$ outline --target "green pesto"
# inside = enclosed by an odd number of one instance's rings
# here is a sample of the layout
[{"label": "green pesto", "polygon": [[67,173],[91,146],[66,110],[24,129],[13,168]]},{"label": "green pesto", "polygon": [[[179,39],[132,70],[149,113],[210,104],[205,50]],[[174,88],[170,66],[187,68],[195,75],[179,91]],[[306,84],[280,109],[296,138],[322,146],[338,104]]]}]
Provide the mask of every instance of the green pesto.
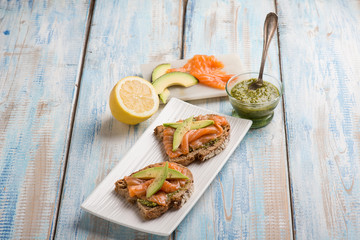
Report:
[{"label": "green pesto", "polygon": [[181,189],[183,188],[179,189],[173,192],[167,194],[167,197],[170,198],[173,196],[181,190],[183,190]]},{"label": "green pesto", "polygon": [[255,103],[255,104],[259,103],[263,103],[270,102],[274,100],[278,97],[280,96],[279,90],[272,84],[266,81],[263,81],[263,86],[255,90],[249,90],[248,88],[250,84],[257,81],[256,77],[251,79],[242,81],[236,84],[231,90],[231,95],[235,98],[239,100],[244,103],[251,103],[249,104]]},{"label": "green pesto", "polygon": [[158,204],[154,202],[143,199],[137,199],[137,201],[143,205],[144,205],[148,207],[154,207],[158,206]]},{"label": "green pesto", "polygon": [[220,140],[220,138],[216,138],[216,139],[211,140],[208,142],[204,143],[201,147],[203,148],[207,148],[214,145],[216,142]]}]

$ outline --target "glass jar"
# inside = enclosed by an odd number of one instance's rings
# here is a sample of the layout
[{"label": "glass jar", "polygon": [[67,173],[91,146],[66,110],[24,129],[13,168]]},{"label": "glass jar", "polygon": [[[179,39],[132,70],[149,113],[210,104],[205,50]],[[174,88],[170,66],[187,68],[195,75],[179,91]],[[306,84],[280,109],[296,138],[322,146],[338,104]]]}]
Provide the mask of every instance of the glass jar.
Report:
[{"label": "glass jar", "polygon": [[[256,80],[258,77],[258,72],[251,72],[235,75],[227,82],[226,86],[226,90],[229,100],[237,115],[242,118],[248,119],[253,121],[251,128],[260,128],[265,126],[269,124],[272,119],[274,114],[274,110],[278,104],[282,96],[283,92],[283,88],[282,84],[279,80],[272,76],[267,74],[263,74],[263,80],[270,83],[278,89],[279,95],[270,101],[259,103],[247,103],[236,98],[231,94],[233,88],[239,83],[243,81],[255,78]],[[247,91],[252,91],[251,89]]]}]

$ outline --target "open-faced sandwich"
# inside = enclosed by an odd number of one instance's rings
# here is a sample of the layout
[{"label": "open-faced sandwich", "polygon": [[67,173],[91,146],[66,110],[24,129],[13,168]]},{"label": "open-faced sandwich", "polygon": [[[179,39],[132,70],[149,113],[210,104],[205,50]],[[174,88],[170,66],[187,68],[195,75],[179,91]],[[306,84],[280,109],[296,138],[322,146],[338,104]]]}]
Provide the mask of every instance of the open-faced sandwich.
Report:
[{"label": "open-faced sandwich", "polygon": [[191,195],[193,190],[193,176],[189,169],[179,164],[168,162],[164,162],[150,165],[119,180],[115,184],[115,191],[124,197],[130,202],[136,204],[142,216],[146,219],[153,219],[160,216],[171,208],[178,209],[182,207],[183,205]]},{"label": "open-faced sandwich", "polygon": [[162,141],[167,155],[170,162],[178,163],[186,166],[195,161],[204,161],[214,156],[222,151],[227,145],[229,138],[230,126],[225,117],[212,114],[202,115],[196,117],[192,117],[173,123],[166,123],[155,128],[154,133],[158,139]]}]

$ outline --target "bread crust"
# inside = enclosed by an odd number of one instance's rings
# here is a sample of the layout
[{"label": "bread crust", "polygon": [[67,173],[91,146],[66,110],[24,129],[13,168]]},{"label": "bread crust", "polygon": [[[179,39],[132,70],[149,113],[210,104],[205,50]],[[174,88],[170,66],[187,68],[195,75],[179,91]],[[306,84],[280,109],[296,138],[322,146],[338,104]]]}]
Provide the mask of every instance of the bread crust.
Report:
[{"label": "bread crust", "polygon": [[[170,158],[168,155],[168,161],[177,163],[182,165],[187,166],[193,162],[196,161],[200,161],[202,162],[207,160],[213,157],[218,154],[225,149],[228,143],[230,136],[230,125],[228,124],[225,126],[223,126],[224,131],[220,137],[218,137],[214,144],[205,148],[200,148],[193,151],[185,155],[181,155],[181,156],[174,158]],[[161,141],[163,140],[163,132],[165,128],[163,125],[159,125],[154,129],[154,133],[157,138]],[[215,114],[207,114],[209,115],[204,115],[207,117],[213,116]]]},{"label": "bread crust", "polygon": [[[149,207],[144,205],[137,201],[138,197],[130,197],[127,186],[126,181],[123,179],[118,180],[115,184],[115,191],[129,202],[131,203],[135,203],[139,210],[140,214],[144,219],[148,220],[153,219],[159,217],[167,211],[172,208],[176,209],[180,209],[186,202],[190,197],[192,193],[194,188],[193,179],[193,175],[189,169],[179,164],[176,164],[180,167],[186,170],[184,174],[189,177],[189,179],[185,186],[172,195],[169,200],[169,204],[165,206],[160,206],[160,205],[153,207]],[[148,168],[163,166],[165,163],[155,163],[157,164],[152,164],[148,166],[133,173],[133,174]]]}]

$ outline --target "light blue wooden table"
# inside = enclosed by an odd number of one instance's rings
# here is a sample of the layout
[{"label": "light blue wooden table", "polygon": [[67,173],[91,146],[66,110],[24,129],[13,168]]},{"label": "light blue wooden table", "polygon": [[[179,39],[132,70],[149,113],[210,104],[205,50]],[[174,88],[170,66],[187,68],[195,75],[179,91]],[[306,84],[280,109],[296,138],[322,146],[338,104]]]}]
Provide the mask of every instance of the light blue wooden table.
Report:
[{"label": "light blue wooden table", "polygon": [[[149,62],[189,58],[196,54],[239,54],[245,70],[257,71],[261,59],[263,22],[267,13],[274,10],[279,16],[278,31],[270,47],[265,71],[283,81],[285,93],[271,124],[264,128],[249,131],[230,159],[192,210],[168,239],[359,239],[360,239],[360,0],[331,1],[309,0],[239,0],[235,1],[175,0],[160,1],[134,0],[107,0],[29,1],[0,0],[0,239],[167,239],[132,230],[103,220],[81,210],[80,205],[138,139],[156,116],[136,126],[129,126],[113,120],[108,103],[109,92],[118,80],[128,75],[140,75],[140,65]],[[226,98],[191,101],[191,103],[231,116],[232,109]]]}]

